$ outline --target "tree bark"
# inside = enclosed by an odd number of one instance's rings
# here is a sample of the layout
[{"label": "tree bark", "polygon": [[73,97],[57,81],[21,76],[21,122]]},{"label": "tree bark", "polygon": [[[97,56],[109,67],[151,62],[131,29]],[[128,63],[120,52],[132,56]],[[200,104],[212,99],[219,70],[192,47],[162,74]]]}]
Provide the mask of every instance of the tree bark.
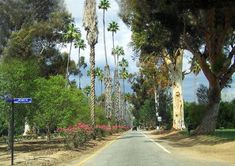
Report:
[{"label": "tree bark", "polygon": [[106,65],[108,65],[107,54],[106,41],[106,35],[105,31],[106,33],[105,22],[105,10],[103,10],[103,37],[104,45],[105,59]]},{"label": "tree bark", "polygon": [[217,80],[217,82],[213,83],[212,82],[209,86],[209,102],[207,108],[207,112],[205,109],[205,114],[200,124],[196,129],[193,134],[199,135],[200,134],[212,134],[215,132],[217,119],[218,117],[219,110],[221,98],[221,90],[219,85]]},{"label": "tree bark", "polygon": [[81,89],[81,65],[80,58],[81,60],[80,53],[80,49],[79,47],[78,54],[78,60],[79,74],[79,89]]},{"label": "tree bark", "polygon": [[112,79],[111,79],[109,66],[107,66],[109,65],[105,66],[104,74],[104,78],[105,92],[105,107],[106,117],[110,122],[111,120],[113,107],[112,106]]},{"label": "tree bark", "polygon": [[181,50],[179,54],[175,56],[175,66],[173,67],[172,76],[172,84],[173,110],[173,128],[177,130],[181,130],[185,129],[184,114],[184,105],[182,89],[182,75],[183,57],[183,50]]},{"label": "tree bark", "polygon": [[[172,58],[168,55],[167,51],[163,50],[164,59],[168,67],[171,74],[172,93],[173,103],[173,129],[180,130],[181,130],[185,129],[184,114],[184,105],[182,89],[182,77],[183,59],[183,51],[184,50],[180,49],[176,51],[174,57]],[[173,61],[174,59],[174,63]]]},{"label": "tree bark", "polygon": [[90,96],[90,110],[91,120],[91,124],[94,130],[95,128],[95,47],[96,46],[92,45],[90,47],[90,67],[91,65],[90,70],[91,85]]}]

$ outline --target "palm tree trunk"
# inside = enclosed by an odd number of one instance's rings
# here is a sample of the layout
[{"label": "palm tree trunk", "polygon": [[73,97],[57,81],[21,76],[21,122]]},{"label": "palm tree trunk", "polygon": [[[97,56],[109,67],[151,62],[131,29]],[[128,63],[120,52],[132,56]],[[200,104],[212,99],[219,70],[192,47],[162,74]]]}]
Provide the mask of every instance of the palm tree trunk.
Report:
[{"label": "palm tree trunk", "polygon": [[106,65],[104,71],[104,76],[105,92],[105,104],[106,118],[108,119],[110,127],[112,128],[111,124],[112,114],[113,107],[112,104],[112,80],[110,76],[110,70],[108,65]]},{"label": "palm tree trunk", "polygon": [[80,57],[80,49],[79,47],[78,54],[78,60],[79,74],[79,89],[81,89],[81,70]]},{"label": "palm tree trunk", "polygon": [[72,49],[72,43],[71,41],[70,46],[69,52],[67,60],[66,73],[65,77],[66,79],[66,88],[68,86],[69,82],[69,69],[70,57]]},{"label": "palm tree trunk", "polygon": [[105,55],[105,59],[106,65],[108,65],[107,54],[106,41],[106,35],[105,31],[106,33],[105,22],[105,10],[103,10],[103,35],[104,47]]},{"label": "palm tree trunk", "polygon": [[92,45],[90,47],[90,74],[91,84],[90,99],[90,110],[91,120],[91,124],[94,130],[95,128],[95,47],[96,46]]},{"label": "palm tree trunk", "polygon": [[[112,37],[113,49],[115,48],[114,39],[114,32],[112,32]],[[113,57],[114,55],[114,60],[115,66],[115,68],[117,64],[116,55],[114,53]]]}]

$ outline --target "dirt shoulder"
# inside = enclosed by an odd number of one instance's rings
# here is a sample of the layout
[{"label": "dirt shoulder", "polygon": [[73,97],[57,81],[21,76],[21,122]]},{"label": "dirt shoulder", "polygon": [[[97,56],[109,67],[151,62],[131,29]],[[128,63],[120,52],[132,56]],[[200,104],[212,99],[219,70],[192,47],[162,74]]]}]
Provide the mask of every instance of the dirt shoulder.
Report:
[{"label": "dirt shoulder", "polygon": [[173,153],[181,155],[186,157],[189,156],[192,158],[198,158],[210,160],[227,162],[233,164],[235,164],[235,156],[234,158],[235,150],[235,141],[230,140],[224,140],[217,137],[211,136],[189,136],[180,134],[179,132],[173,131],[163,132],[149,131],[145,133],[147,134],[154,140],[164,145]]},{"label": "dirt shoulder", "polygon": [[[112,135],[99,140],[94,140],[90,141],[83,146],[75,150],[66,150],[65,146],[61,141],[63,140],[57,140],[50,143],[48,143],[44,140],[38,141],[40,140],[34,140],[21,142],[15,144],[15,159],[14,164],[20,166],[25,166],[29,165],[38,166],[64,165],[69,162],[74,160],[78,161],[93,153],[106,145],[106,144],[123,134],[121,133],[117,134]],[[6,145],[0,144],[0,166],[5,166],[10,165],[10,154],[6,149]]]}]

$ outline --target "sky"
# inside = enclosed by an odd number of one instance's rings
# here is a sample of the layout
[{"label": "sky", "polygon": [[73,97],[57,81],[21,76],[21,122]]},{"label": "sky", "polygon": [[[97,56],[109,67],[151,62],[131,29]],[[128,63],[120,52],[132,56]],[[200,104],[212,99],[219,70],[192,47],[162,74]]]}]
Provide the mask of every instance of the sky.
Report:
[{"label": "sky", "polygon": [[[107,10],[106,17],[106,25],[112,21],[117,22],[120,30],[115,34],[115,45],[123,46],[125,53],[124,58],[128,60],[129,64],[128,71],[131,73],[138,72],[138,69],[136,65],[137,61],[133,60],[134,54],[130,45],[131,39],[131,33],[130,29],[126,26],[118,16],[119,11],[119,7],[115,0],[110,0],[111,8]],[[197,76],[191,74],[187,75],[183,81],[183,90],[184,100],[191,102],[196,100],[195,93],[196,90],[199,86],[201,84],[208,86],[208,82],[202,72]],[[70,12],[75,20],[76,25],[80,30],[82,34],[82,38],[85,39],[86,37],[86,33],[82,25],[83,10],[83,6],[84,0],[65,0],[65,3],[69,12]],[[98,27],[99,31],[98,42],[96,46],[96,66],[103,68],[105,64],[103,43],[102,20],[102,11],[97,8],[98,22]],[[111,67],[111,71],[114,64],[114,60],[111,54],[112,41],[112,37],[110,32],[106,32],[106,41],[107,45],[108,61]],[[230,100],[235,98],[235,82],[234,84],[235,76],[233,82],[230,88],[224,89],[222,93],[222,100]],[[183,62],[183,70],[187,70],[190,66],[188,61],[191,56],[190,52],[185,51],[185,54]],[[88,48],[81,52],[82,56],[85,56],[86,60],[89,66],[89,48]],[[77,49],[73,48],[72,51],[71,57],[76,63],[78,59],[77,54]],[[86,71],[82,80],[82,87],[83,87],[89,84],[89,78],[85,77]],[[100,84],[97,80],[96,85],[96,90],[98,96],[101,92],[100,88]],[[130,85],[126,82],[127,91],[132,92]],[[69,51],[66,48],[62,51]],[[96,1],[99,3],[99,0]]]}]

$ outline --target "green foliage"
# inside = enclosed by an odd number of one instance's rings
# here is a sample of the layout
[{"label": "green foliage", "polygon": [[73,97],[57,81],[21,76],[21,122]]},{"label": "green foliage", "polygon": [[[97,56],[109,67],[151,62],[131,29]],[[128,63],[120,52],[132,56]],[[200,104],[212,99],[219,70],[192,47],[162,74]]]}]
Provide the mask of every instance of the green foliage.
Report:
[{"label": "green foliage", "polygon": [[235,128],[235,100],[234,100],[230,102],[221,102],[219,112],[217,124],[217,128]]},{"label": "green foliage", "polygon": [[87,116],[86,112],[88,111],[87,105],[87,101],[80,90],[71,88],[69,89],[64,87],[65,79],[61,76],[54,76],[47,79],[43,78],[39,78],[35,81],[36,83],[36,90],[34,93],[34,101],[37,105],[37,109],[34,113],[35,115],[33,121],[38,127],[43,128],[50,129],[54,127],[62,127],[67,126],[76,122],[79,120],[82,121],[87,120]]},{"label": "green foliage", "polygon": [[[14,58],[12,58],[2,62],[0,65],[0,93],[1,95],[10,94],[11,97],[17,97],[21,98],[28,97],[32,97],[32,93],[35,89],[35,85],[34,81],[38,76],[38,72],[39,68],[35,60],[33,59],[26,61]],[[24,126],[25,117],[29,117],[28,118],[32,117],[32,115],[30,111],[31,109],[31,105],[25,105],[18,104],[14,106],[16,107],[15,108],[16,126],[18,126],[16,129],[16,133],[20,133],[21,132],[17,129],[22,130],[22,126]],[[3,126],[6,126],[8,122],[9,116],[8,114],[10,109],[10,104],[1,101],[0,106],[0,111],[1,119]]]},{"label": "green foliage", "polygon": [[140,112],[140,122],[144,123],[143,124],[143,125],[148,126],[155,126],[155,124],[154,124],[156,121],[156,114],[154,100],[149,100],[149,99],[145,101],[143,106],[141,107]]},{"label": "green foliage", "polygon": [[113,32],[111,33],[115,33],[119,30],[119,26],[117,22],[113,21],[109,23],[107,30]]},{"label": "green foliage", "polygon": [[199,88],[198,88],[196,93],[198,102],[199,104],[203,104],[204,105],[208,104],[209,100],[209,95],[208,97],[209,89],[205,86],[206,85],[200,84]]},{"label": "green foliage", "polygon": [[189,124],[193,126],[193,128],[196,128],[200,123],[202,119],[205,114],[206,110],[207,110],[205,105],[198,105],[195,103],[185,103],[185,111],[184,109],[185,115],[185,122],[187,127]]},{"label": "green foliage", "polygon": [[106,9],[110,8],[110,2],[107,0],[101,0],[99,5],[98,7],[99,9],[108,10]]}]

